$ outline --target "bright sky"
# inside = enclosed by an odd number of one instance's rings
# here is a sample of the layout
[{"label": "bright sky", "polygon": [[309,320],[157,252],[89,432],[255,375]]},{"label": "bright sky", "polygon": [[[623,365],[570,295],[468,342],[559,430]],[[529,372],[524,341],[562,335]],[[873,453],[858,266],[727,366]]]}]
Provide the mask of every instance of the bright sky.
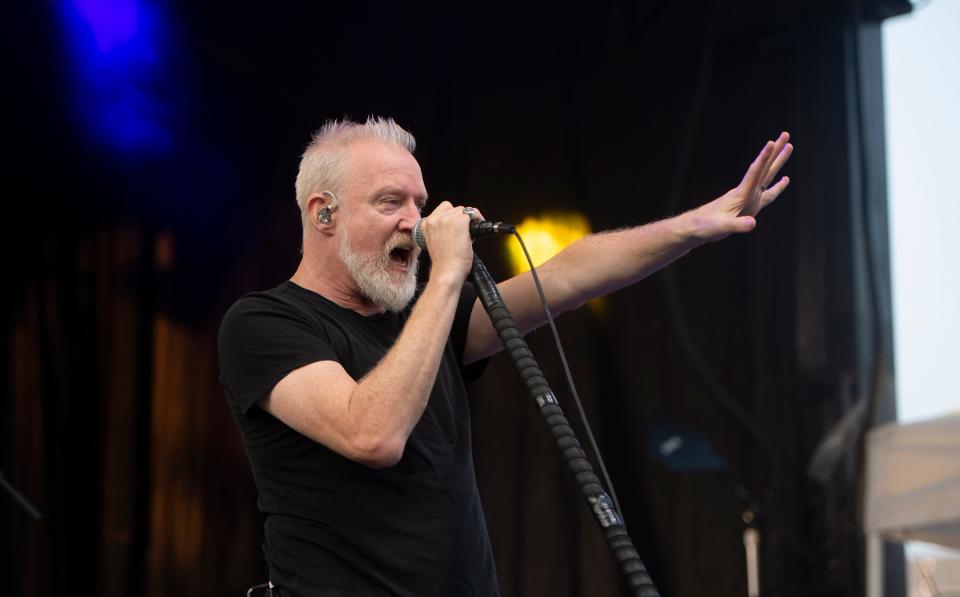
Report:
[{"label": "bright sky", "polygon": [[960,410],[960,310],[960,191],[954,176],[960,177],[960,22],[960,0],[935,0],[917,5],[912,13],[883,22],[884,95],[886,107],[886,134],[893,289],[895,350],[899,422],[916,421]]}]

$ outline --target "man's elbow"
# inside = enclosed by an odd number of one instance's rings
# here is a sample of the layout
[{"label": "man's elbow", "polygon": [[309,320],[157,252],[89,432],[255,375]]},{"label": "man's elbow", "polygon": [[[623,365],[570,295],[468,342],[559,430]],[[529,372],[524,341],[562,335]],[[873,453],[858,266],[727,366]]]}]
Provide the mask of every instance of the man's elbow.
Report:
[{"label": "man's elbow", "polygon": [[396,465],[403,456],[406,441],[378,435],[370,435],[357,438],[352,443],[349,458],[372,468],[386,468]]},{"label": "man's elbow", "polygon": [[552,313],[557,315],[580,308],[597,293],[596,289],[581,286],[577,276],[559,275],[554,277],[547,297]]}]

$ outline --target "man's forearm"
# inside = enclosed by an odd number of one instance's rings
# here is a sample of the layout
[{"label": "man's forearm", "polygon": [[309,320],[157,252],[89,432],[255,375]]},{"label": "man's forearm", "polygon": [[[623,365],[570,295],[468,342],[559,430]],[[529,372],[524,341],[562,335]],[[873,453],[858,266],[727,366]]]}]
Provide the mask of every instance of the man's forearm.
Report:
[{"label": "man's forearm", "polygon": [[348,420],[352,421],[356,430],[356,440],[365,451],[382,456],[387,464],[400,458],[409,435],[424,411],[432,389],[456,310],[463,282],[453,275],[431,279],[418,301],[395,344],[376,367],[359,381],[349,399],[347,407]]},{"label": "man's forearm", "polygon": [[[587,301],[610,293],[637,282],[677,259],[703,242],[696,234],[695,223],[690,213],[632,228],[594,234],[578,240],[539,267],[538,273],[551,309],[556,314],[575,309]],[[498,285],[502,296],[523,334],[546,322],[545,317],[531,274],[527,271]],[[478,303],[473,310],[465,360],[469,363],[497,352],[501,346],[481,307]]]},{"label": "man's forearm", "polygon": [[[702,243],[695,234],[693,225],[688,214],[630,228],[593,234],[577,241],[540,266],[538,272],[552,310],[559,313],[579,307],[585,302],[633,284],[671,263]],[[503,284],[508,301],[513,298],[514,304],[507,303],[523,320],[518,319],[524,332],[543,323],[542,309],[533,286],[532,275],[526,273]],[[516,286],[516,292],[509,286]]]},{"label": "man's forearm", "polygon": [[682,215],[636,227],[594,234],[577,241],[538,268],[548,300],[559,313],[578,307],[587,301],[610,293],[636,283],[674,261],[702,243],[695,233],[695,226],[691,214]]}]

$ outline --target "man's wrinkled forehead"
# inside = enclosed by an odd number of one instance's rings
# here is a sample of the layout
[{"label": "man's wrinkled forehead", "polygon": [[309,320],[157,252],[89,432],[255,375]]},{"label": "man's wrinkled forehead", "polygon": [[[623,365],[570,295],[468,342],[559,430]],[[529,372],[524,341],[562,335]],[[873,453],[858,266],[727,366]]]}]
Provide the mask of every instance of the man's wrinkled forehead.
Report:
[{"label": "man's wrinkled forehead", "polygon": [[366,187],[366,192],[377,192],[383,189],[391,189],[403,195],[411,194],[418,198],[426,199],[427,194],[423,180],[420,166],[415,157],[404,147],[394,143],[373,138],[362,138],[353,141],[345,147],[345,181],[348,186],[359,185]]}]

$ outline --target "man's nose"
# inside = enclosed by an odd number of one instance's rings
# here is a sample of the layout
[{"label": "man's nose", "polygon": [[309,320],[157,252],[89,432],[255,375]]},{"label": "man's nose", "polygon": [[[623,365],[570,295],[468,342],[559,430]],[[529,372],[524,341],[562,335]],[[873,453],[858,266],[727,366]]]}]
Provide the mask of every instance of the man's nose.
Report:
[{"label": "man's nose", "polygon": [[402,211],[399,225],[401,230],[411,231],[415,225],[421,218],[420,210],[417,207],[413,201],[405,203]]}]

